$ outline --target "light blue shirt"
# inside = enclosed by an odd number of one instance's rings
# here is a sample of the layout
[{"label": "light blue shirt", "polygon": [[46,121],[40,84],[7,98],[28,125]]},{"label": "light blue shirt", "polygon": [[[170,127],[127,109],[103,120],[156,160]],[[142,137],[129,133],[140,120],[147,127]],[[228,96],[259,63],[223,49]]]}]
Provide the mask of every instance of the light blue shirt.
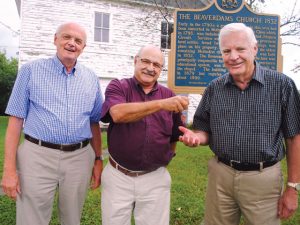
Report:
[{"label": "light blue shirt", "polygon": [[60,144],[67,144],[76,143],[88,138],[92,138],[90,123],[99,122],[103,99],[98,78],[94,72],[77,62],[71,73],[67,74],[66,69],[56,56],[48,59],[40,59],[23,65],[20,69],[11,95],[6,110],[6,114],[25,119],[24,128],[24,133],[41,140],[48,142]]}]

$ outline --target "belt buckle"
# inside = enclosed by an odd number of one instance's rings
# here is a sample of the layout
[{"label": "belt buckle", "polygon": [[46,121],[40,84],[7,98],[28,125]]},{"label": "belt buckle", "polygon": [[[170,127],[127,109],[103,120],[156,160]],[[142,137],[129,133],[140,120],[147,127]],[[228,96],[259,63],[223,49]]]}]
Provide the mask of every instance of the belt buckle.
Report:
[{"label": "belt buckle", "polygon": [[234,163],[240,164],[240,161],[232,160],[230,160],[230,165],[233,169],[234,167],[233,163]]}]

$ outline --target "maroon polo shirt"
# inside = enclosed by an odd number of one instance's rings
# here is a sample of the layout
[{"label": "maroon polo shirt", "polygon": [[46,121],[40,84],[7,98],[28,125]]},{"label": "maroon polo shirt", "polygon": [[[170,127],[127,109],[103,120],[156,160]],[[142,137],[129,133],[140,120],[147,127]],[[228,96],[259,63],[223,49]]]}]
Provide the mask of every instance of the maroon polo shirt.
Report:
[{"label": "maroon polo shirt", "polygon": [[147,116],[139,121],[127,123],[114,123],[109,113],[110,107],[116,104],[134,102],[143,102],[167,98],[171,97],[175,95],[171,90],[157,83],[156,84],[151,92],[146,95],[134,77],[133,78],[118,80],[116,79],[111,81],[105,92],[105,101],[102,107],[101,121],[109,124],[107,136],[108,140],[108,149],[110,154],[118,164],[130,170],[148,170],[168,165],[173,156],[170,143],[178,141],[178,138],[181,133],[178,128],[178,126],[183,125],[181,118],[181,113],[176,113],[162,110]]}]

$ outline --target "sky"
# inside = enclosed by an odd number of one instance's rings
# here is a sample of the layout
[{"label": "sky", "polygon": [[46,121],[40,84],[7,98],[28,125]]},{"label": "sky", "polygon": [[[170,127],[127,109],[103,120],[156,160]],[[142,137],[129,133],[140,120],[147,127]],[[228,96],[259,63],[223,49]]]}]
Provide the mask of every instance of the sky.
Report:
[{"label": "sky", "polygon": [[[18,48],[19,42],[18,35],[15,33],[20,31],[20,19],[16,7],[15,0],[0,0],[0,51],[6,50],[7,57],[17,57]],[[294,80],[296,84],[298,89],[300,89],[300,72],[294,74],[291,70],[294,66],[298,57],[298,63],[300,63],[299,56],[300,46],[296,51],[294,46],[284,45],[282,47],[282,54],[284,59],[283,64],[283,72]],[[266,0],[266,6],[261,10],[265,13],[273,14],[277,14],[282,16],[290,13],[295,0]],[[296,14],[300,15],[300,1],[297,2],[296,9]],[[298,44],[300,41],[298,38]]]},{"label": "sky", "polygon": [[18,35],[16,35],[16,32],[19,32],[20,28],[20,21],[16,5],[14,0],[0,0],[0,50],[2,53],[5,48],[7,57],[17,57],[16,54],[18,51],[19,42]]}]

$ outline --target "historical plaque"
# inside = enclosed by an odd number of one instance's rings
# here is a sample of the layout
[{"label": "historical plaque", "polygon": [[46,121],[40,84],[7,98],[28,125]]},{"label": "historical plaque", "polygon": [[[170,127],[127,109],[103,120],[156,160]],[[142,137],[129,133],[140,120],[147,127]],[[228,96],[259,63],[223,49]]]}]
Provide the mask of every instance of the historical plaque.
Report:
[{"label": "historical plaque", "polygon": [[241,0],[214,0],[211,5],[199,10],[177,9],[174,15],[174,32],[172,35],[172,43],[171,50],[169,54],[168,85],[175,93],[202,93],[211,80],[227,72],[223,65],[223,61],[219,50],[218,35],[220,29],[225,25],[229,23],[240,22],[252,27],[258,41],[258,48],[257,60],[262,65],[282,72],[281,41],[279,37],[279,33],[280,19],[278,15],[264,14],[259,14],[254,12]]}]

